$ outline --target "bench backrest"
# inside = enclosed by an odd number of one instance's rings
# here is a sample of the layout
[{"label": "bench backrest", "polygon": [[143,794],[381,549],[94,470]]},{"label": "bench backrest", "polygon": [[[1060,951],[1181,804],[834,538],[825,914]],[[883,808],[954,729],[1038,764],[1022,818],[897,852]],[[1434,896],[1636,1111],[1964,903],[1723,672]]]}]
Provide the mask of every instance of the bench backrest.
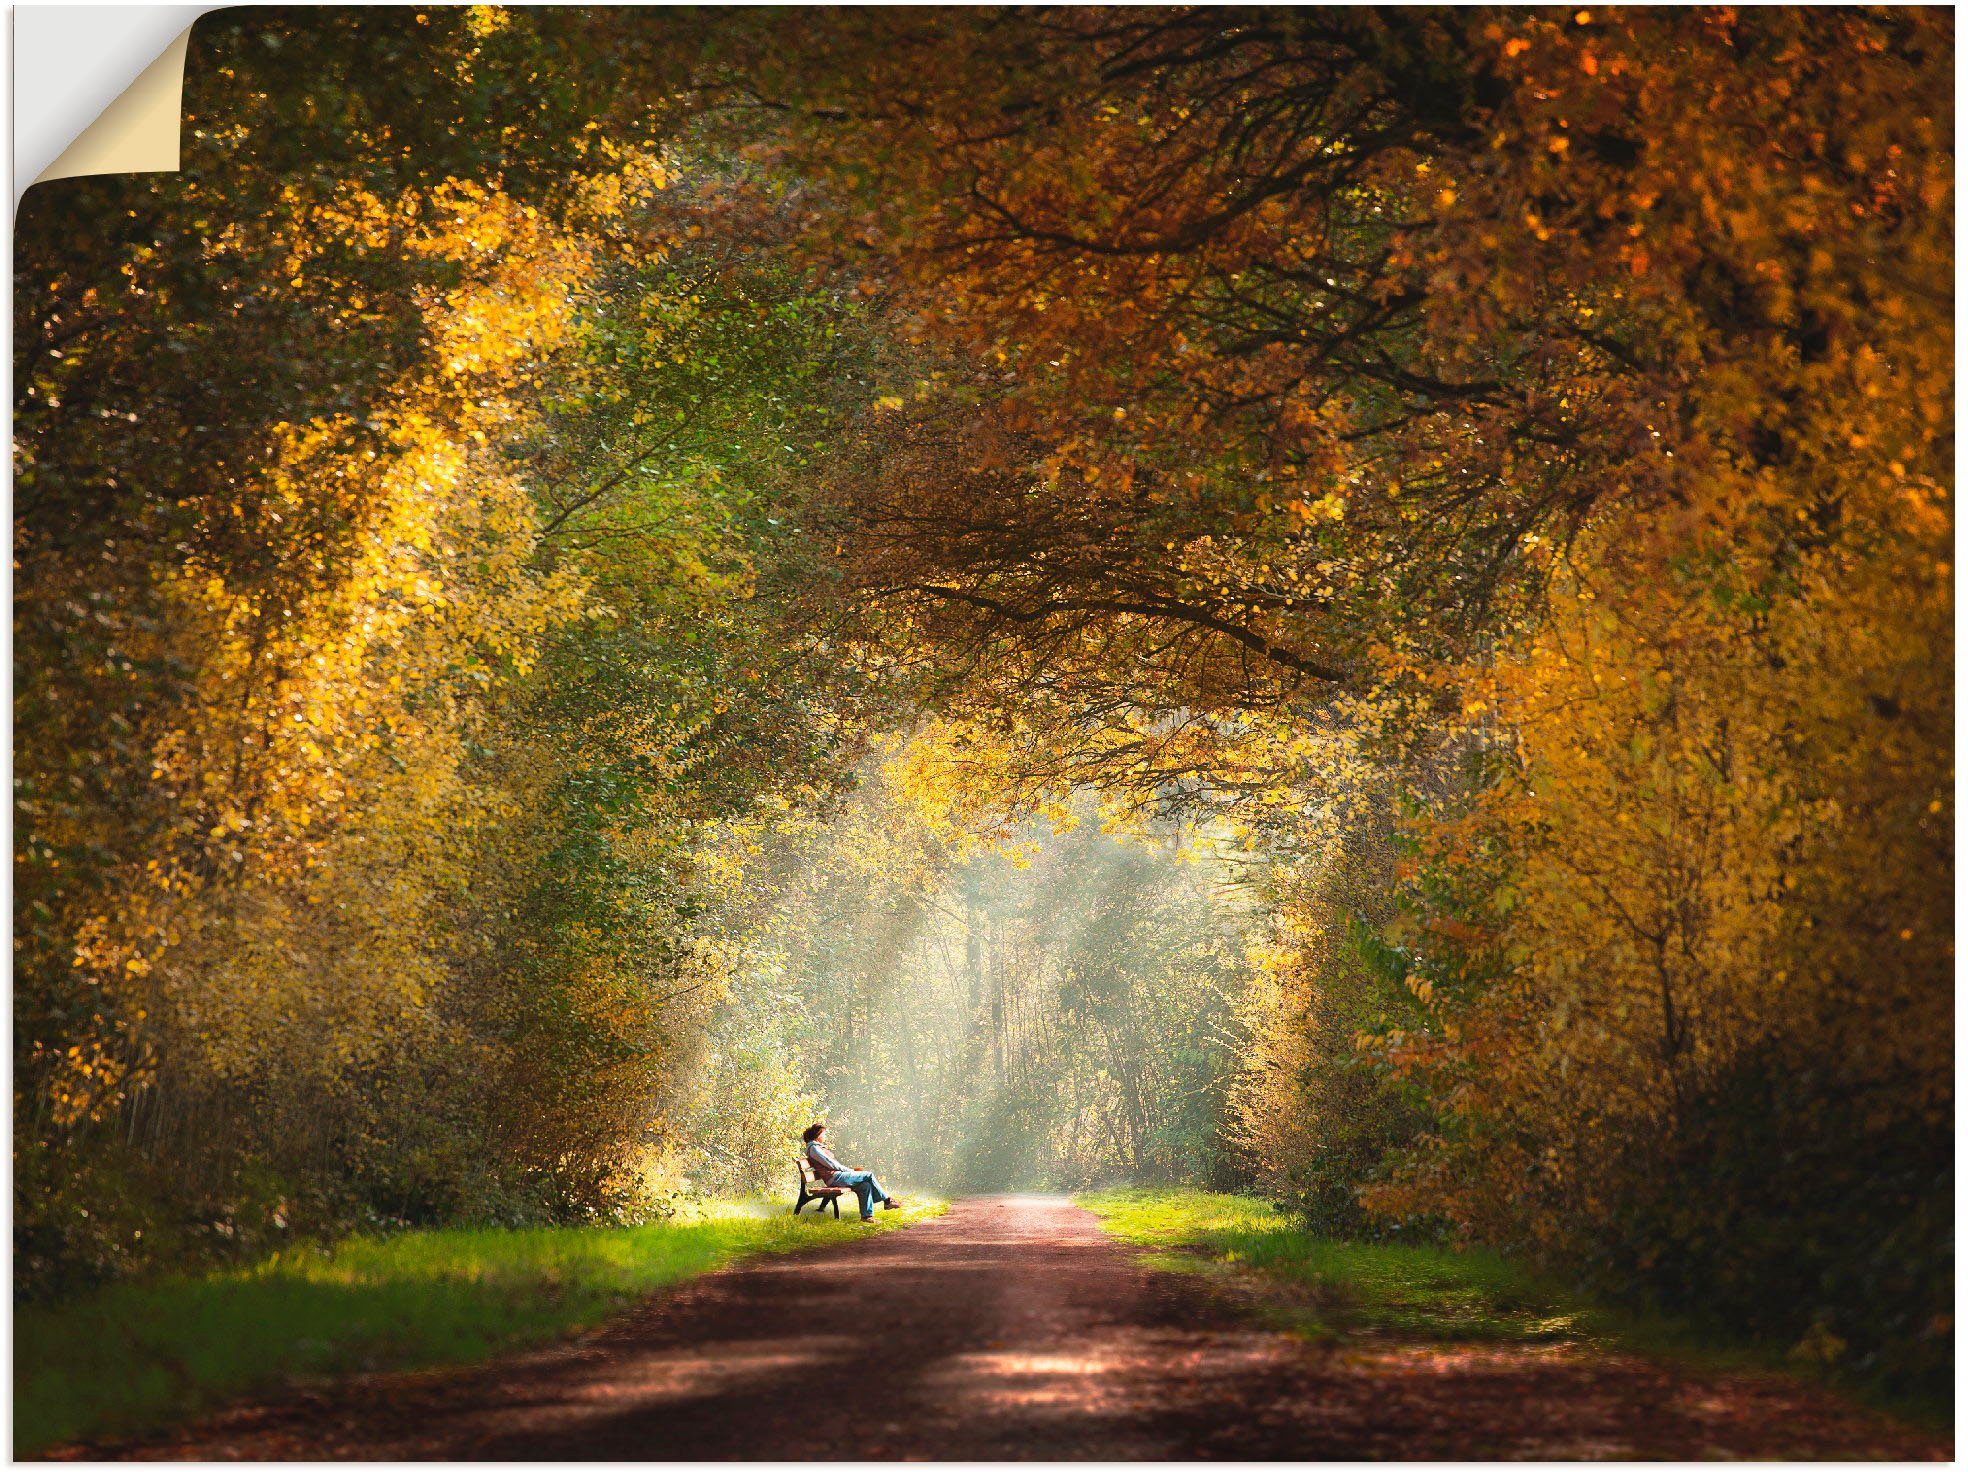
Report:
[{"label": "bench backrest", "polygon": [[829,1188],[827,1182],[821,1178],[806,1155],[802,1152],[796,1159],[802,1191],[816,1191]]}]

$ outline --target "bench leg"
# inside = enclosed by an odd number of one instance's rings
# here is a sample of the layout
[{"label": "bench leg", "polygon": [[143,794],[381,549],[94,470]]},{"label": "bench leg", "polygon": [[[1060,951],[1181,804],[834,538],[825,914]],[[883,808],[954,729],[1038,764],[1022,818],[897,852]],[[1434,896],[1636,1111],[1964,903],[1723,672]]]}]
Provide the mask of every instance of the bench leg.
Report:
[{"label": "bench leg", "polygon": [[795,1216],[799,1215],[804,1206],[810,1198],[806,1193],[802,1192],[792,1211]]},{"label": "bench leg", "polygon": [[837,1221],[840,1217],[840,1197],[837,1195],[830,1199],[834,1215]]}]

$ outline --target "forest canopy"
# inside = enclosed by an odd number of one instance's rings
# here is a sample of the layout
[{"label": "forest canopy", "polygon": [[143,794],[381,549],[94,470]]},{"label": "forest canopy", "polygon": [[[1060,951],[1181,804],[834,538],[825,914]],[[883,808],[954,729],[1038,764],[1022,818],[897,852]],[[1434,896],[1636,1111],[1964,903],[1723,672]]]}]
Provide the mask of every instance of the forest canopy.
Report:
[{"label": "forest canopy", "polygon": [[36,185],[15,225],[16,1284],[29,1293],[355,1224],[634,1218],[682,1191],[773,1186],[816,1111],[931,1183],[976,1188],[1156,1178],[1253,1185],[1336,1233],[1482,1241],[1901,1380],[1945,1374],[1952,1358],[1953,18],[1941,10],[1442,9],[642,10],[461,8],[219,11],[193,31],[180,171]]}]

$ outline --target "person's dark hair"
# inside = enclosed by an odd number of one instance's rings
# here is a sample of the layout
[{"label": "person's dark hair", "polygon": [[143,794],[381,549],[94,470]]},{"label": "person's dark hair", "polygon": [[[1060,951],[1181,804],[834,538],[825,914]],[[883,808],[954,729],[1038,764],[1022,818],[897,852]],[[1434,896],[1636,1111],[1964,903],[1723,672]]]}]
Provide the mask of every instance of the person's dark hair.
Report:
[{"label": "person's dark hair", "polygon": [[803,1140],[810,1143],[816,1139],[825,1127],[822,1123],[816,1123],[809,1126],[803,1133]]}]

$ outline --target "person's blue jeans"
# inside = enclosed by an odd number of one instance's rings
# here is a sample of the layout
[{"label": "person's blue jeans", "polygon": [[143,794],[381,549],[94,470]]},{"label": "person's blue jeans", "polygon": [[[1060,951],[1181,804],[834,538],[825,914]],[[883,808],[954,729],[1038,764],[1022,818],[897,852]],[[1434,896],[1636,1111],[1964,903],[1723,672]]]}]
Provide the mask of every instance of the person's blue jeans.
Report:
[{"label": "person's blue jeans", "polygon": [[872,1218],[875,1203],[887,1200],[887,1194],[871,1172],[859,1171],[837,1173],[829,1184],[851,1187],[859,1198],[861,1215],[864,1220]]}]

